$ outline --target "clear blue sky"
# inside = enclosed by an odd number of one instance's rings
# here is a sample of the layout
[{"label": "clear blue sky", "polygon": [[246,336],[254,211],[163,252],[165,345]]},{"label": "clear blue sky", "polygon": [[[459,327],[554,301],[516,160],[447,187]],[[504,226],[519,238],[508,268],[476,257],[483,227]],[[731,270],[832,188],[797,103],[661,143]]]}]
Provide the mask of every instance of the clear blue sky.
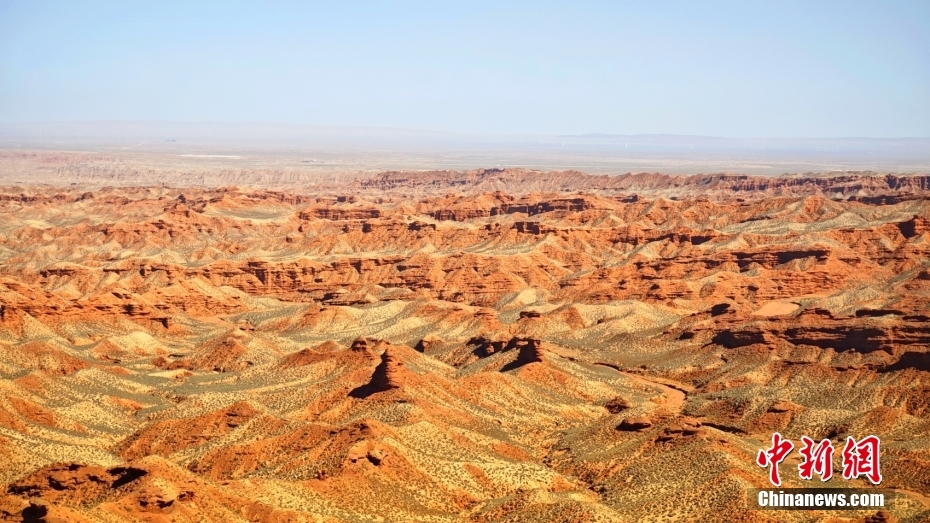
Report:
[{"label": "clear blue sky", "polygon": [[576,134],[581,133],[666,133],[745,137],[930,136],[930,1],[754,2],[321,2],[308,5],[282,2],[57,2],[0,0],[0,122],[117,120],[236,121],[376,126],[488,133]]}]

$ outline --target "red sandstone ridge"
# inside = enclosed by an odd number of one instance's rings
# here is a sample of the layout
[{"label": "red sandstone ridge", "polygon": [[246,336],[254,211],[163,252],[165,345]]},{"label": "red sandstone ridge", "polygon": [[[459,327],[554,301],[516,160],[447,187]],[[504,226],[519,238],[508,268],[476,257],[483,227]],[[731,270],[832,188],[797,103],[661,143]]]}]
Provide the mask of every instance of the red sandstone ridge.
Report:
[{"label": "red sandstone ridge", "polygon": [[532,191],[557,191],[574,190],[621,191],[629,193],[650,193],[663,192],[668,195],[755,198],[761,195],[786,195],[839,194],[861,200],[881,195],[906,195],[912,197],[930,191],[930,176],[882,174],[871,172],[849,172],[842,175],[814,176],[787,175],[778,177],[720,174],[703,174],[690,176],[668,175],[657,173],[629,173],[617,176],[591,175],[576,171],[546,172],[514,168],[502,169],[482,169],[471,171],[386,172],[356,183],[362,188],[386,191],[412,189],[439,192],[454,190],[461,192],[485,192],[494,189],[516,194]]},{"label": "red sandstone ridge", "polygon": [[284,368],[302,367],[330,359],[336,357],[336,353],[341,351],[341,347],[334,342],[328,341],[312,349],[306,348],[289,355],[282,359],[280,365]]},{"label": "red sandstone ridge", "polygon": [[213,439],[227,434],[261,414],[256,408],[246,402],[242,401],[223,409],[180,421],[166,421],[154,423],[129,437],[122,445],[121,456],[129,460],[151,455],[168,455],[194,446],[201,445]]},{"label": "red sandstone ridge", "polygon": [[117,467],[109,469],[75,463],[59,463],[47,466],[9,486],[7,493],[28,498],[39,498],[48,503],[67,505],[77,505],[83,503],[92,503],[109,494],[112,489],[117,489],[148,474],[145,470],[129,467]]},{"label": "red sandstone ridge", "polygon": [[167,369],[210,370],[221,372],[228,372],[234,370],[242,370],[251,366],[252,362],[245,359],[248,351],[239,340],[230,337],[209,344],[200,350],[198,354],[190,358],[185,358],[174,362],[168,365]]}]

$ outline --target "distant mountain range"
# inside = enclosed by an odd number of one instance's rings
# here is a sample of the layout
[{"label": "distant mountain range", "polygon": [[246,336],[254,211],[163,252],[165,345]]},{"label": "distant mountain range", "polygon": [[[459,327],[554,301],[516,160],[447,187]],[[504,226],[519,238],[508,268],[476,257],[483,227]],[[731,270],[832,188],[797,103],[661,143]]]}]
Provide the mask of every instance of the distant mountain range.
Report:
[{"label": "distant mountain range", "polygon": [[736,153],[753,155],[790,154],[814,155],[831,154],[912,158],[930,158],[930,137],[882,138],[852,137],[822,138],[740,138],[661,134],[617,135],[599,133],[576,135],[517,135],[460,133],[393,128],[265,123],[97,121],[93,122],[28,123],[0,123],[0,146],[15,143],[59,145],[90,143],[120,145],[144,143],[149,146],[167,143],[256,147],[398,148],[408,150],[441,148],[466,150],[507,148],[512,149],[562,148],[573,151],[594,151],[620,153],[662,153],[667,154]]}]

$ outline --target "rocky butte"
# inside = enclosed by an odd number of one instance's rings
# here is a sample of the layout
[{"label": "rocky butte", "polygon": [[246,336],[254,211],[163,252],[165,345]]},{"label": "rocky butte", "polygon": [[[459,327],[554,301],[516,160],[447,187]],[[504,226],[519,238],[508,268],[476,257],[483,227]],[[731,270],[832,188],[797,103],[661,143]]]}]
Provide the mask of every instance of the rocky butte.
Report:
[{"label": "rocky butte", "polygon": [[[805,174],[768,178],[734,175],[673,176],[653,173],[606,176],[518,169],[387,173],[332,182],[309,190],[127,186],[121,173],[106,187],[90,183],[106,173],[65,165],[60,186],[17,185],[0,190],[0,521],[290,521],[361,522],[634,521],[663,517],[671,521],[929,521],[930,509],[930,190],[926,176],[879,173]],[[883,484],[900,495],[887,511],[753,512],[745,508],[745,489],[769,485],[754,456],[776,430],[789,439],[881,436]],[[787,487],[811,486],[792,473],[798,463],[786,461],[781,472]],[[830,486],[864,486],[835,476]]]}]

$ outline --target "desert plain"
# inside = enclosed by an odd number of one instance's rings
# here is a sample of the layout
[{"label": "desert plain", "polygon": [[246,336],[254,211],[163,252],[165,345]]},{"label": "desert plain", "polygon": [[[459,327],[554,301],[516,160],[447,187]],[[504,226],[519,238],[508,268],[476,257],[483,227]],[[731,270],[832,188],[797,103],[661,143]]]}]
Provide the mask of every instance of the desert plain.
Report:
[{"label": "desert plain", "polygon": [[[930,522],[930,174],[862,171],[797,173],[781,175],[627,173],[612,175],[506,168],[432,171],[290,168],[244,164],[226,169],[223,157],[176,157],[141,167],[140,160],[99,153],[4,150],[0,163],[0,521],[147,522],[274,522],[621,522],[652,521],[827,522]],[[769,487],[768,472],[754,462],[775,431],[792,440],[881,436],[882,487],[896,493],[884,510],[749,511],[746,489]],[[798,478],[796,453],[780,466],[785,487],[821,486]],[[844,480],[837,473],[828,486],[871,487],[865,479]]]}]

